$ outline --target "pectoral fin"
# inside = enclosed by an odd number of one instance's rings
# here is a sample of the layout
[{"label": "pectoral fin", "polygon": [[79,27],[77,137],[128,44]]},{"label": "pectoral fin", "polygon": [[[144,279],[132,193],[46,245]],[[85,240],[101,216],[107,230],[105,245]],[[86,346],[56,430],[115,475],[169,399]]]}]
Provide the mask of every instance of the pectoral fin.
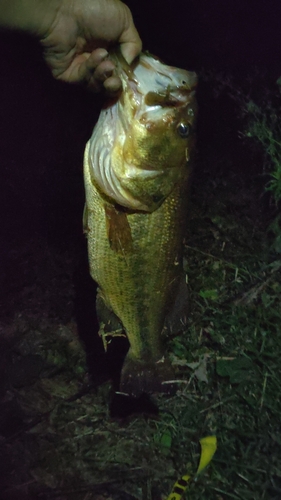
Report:
[{"label": "pectoral fin", "polygon": [[113,206],[105,205],[106,225],[108,238],[111,249],[117,253],[124,254],[130,253],[132,251],[133,245],[131,233],[131,229],[128,221],[126,212],[119,210]]}]

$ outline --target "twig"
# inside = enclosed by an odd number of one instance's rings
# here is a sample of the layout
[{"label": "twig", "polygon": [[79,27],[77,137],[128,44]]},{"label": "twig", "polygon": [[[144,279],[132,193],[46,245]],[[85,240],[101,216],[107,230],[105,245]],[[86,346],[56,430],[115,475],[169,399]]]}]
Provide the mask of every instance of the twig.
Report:
[{"label": "twig", "polygon": [[257,297],[262,291],[270,282],[274,277],[274,275],[270,275],[263,283],[257,284],[252,287],[239,298],[233,301],[234,305],[238,305],[242,303],[247,304],[249,304],[254,301]]},{"label": "twig", "polygon": [[232,268],[236,269],[238,268],[241,273],[241,271],[244,272],[246,274],[250,274],[250,272],[245,270],[241,268],[241,269],[235,264],[231,263],[228,261],[212,254],[207,253],[195,247],[191,247],[191,246],[185,244],[185,247],[199,253],[203,255],[219,261]]},{"label": "twig", "polygon": [[[264,289],[275,276],[276,273],[280,271],[281,265],[281,261],[278,260],[271,263],[270,265],[266,266],[266,268],[271,267],[270,275],[265,278],[263,282],[257,281],[250,289],[245,292],[241,292],[235,296],[229,298],[220,305],[223,305],[233,303],[234,305],[238,305],[242,303],[248,304],[255,299],[260,292]],[[274,264],[276,264],[275,266],[274,268]]]}]

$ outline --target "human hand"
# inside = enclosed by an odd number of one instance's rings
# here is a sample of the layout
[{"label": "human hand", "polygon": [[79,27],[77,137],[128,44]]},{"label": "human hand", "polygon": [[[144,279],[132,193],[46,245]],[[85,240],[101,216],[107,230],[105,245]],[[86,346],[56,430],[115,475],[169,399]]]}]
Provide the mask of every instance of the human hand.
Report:
[{"label": "human hand", "polygon": [[127,62],[131,63],[141,50],[141,41],[133,22],[132,16],[128,7],[119,0],[76,0],[71,2],[67,0],[61,0],[60,5],[51,24],[46,31],[45,37],[41,35],[40,41],[44,48],[45,59],[55,78],[69,82],[85,82],[92,90],[97,91],[103,87],[109,92],[115,92],[122,86],[119,77],[114,73],[115,65],[108,57],[108,53],[106,49],[114,44],[120,44],[121,51]]}]

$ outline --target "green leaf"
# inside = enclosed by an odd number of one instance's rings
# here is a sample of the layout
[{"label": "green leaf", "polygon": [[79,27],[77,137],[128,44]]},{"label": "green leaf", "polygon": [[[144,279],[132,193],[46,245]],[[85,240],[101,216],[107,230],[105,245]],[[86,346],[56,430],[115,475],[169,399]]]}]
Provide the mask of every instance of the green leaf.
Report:
[{"label": "green leaf", "polygon": [[170,431],[168,430],[166,430],[162,435],[160,439],[160,445],[166,448],[171,448],[172,440],[172,436]]},{"label": "green leaf", "polygon": [[249,378],[250,375],[253,368],[253,364],[251,360],[245,357],[241,357],[231,360],[225,360],[221,359],[216,362],[216,370],[217,374],[223,377],[229,377],[231,383],[239,383]]},{"label": "green leaf", "polygon": [[199,293],[200,296],[205,299],[213,300],[217,300],[218,296],[218,293],[216,289],[212,289],[208,290],[201,290]]},{"label": "green leaf", "polygon": [[168,455],[169,454],[172,443],[172,435],[169,429],[167,429],[159,436],[160,435],[156,435],[154,439],[157,444],[160,445],[160,446],[162,450],[161,450],[164,455]]}]

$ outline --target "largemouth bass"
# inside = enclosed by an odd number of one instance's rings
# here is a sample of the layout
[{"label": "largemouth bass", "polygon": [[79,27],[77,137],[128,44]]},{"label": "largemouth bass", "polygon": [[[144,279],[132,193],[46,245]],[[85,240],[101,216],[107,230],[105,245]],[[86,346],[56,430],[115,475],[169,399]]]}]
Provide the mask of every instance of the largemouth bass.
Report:
[{"label": "largemouth bass", "polygon": [[128,337],[130,347],[123,365],[120,384],[120,391],[135,395],[145,392],[167,391],[172,374],[170,365],[166,358],[161,337],[165,320],[175,301],[183,275],[182,263],[183,227],[187,194],[186,187],[190,171],[190,156],[194,141],[194,124],[196,112],[195,92],[196,80],[195,73],[165,65],[152,56],[141,54],[136,63],[129,68],[119,55],[115,57],[118,73],[122,81],[123,91],[119,97],[105,104],[92,135],[86,146],[84,158],[84,176],[86,199],[84,218],[84,227],[87,234],[90,274],[99,286],[97,305],[101,329],[107,324],[113,325],[115,317]]}]

